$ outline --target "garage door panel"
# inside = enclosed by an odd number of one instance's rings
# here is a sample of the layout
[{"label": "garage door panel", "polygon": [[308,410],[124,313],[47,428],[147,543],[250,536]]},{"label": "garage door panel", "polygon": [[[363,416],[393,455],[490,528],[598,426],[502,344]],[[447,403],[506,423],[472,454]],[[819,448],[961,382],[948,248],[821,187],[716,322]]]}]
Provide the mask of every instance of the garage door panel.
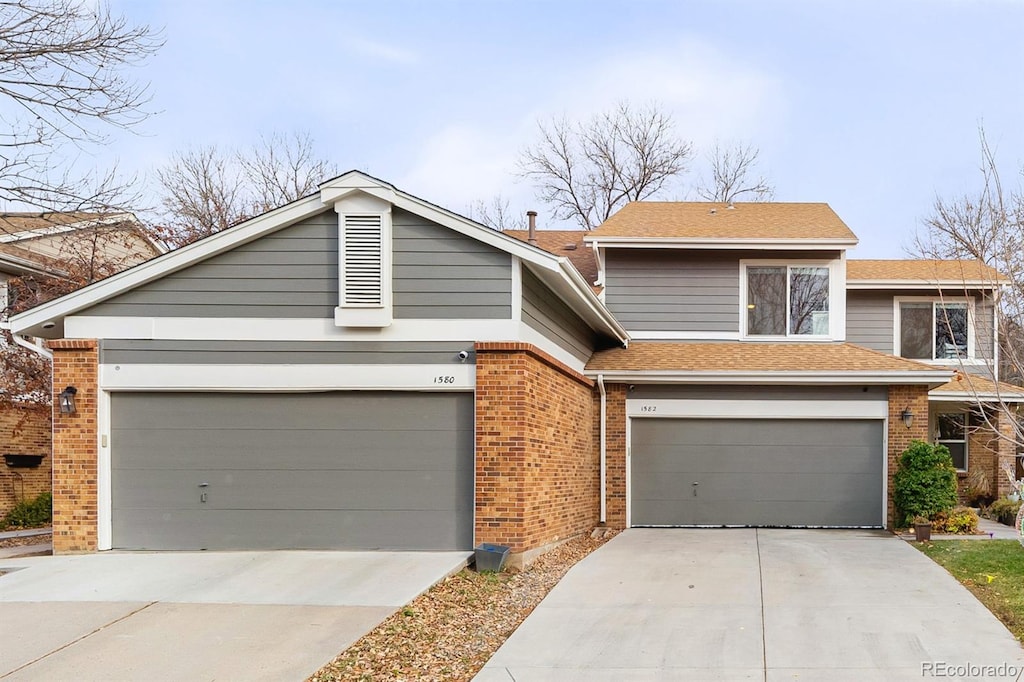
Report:
[{"label": "garage door panel", "polygon": [[[348,393],[300,394],[113,394],[111,412],[113,539],[114,548],[143,549],[230,548],[298,548],[371,549],[384,545],[392,548],[467,549],[473,545],[473,395],[466,393]],[[351,528],[353,520],[362,521],[367,527]],[[291,527],[309,521],[310,527]]]},{"label": "garage door panel", "polygon": [[[180,550],[228,549],[280,549],[283,545],[293,549],[326,550],[340,548],[366,550],[435,550],[439,547],[462,547],[467,533],[473,533],[470,516],[453,526],[447,513],[418,511],[392,512],[350,510],[341,514],[328,510],[214,510],[142,510],[122,520],[121,533],[139,536],[138,550],[163,550],[169,547]],[[384,536],[378,530],[382,525],[396,530]],[[260,533],[239,530],[258,526]]]},{"label": "garage door panel", "polygon": [[[147,453],[130,459],[120,458],[116,465],[118,469],[188,469],[210,466],[210,451],[216,451],[219,468],[281,469],[285,463],[290,468],[319,469],[407,469],[432,470],[452,465],[452,453],[466,448],[467,431],[398,432],[321,430],[302,433],[304,455],[301,459],[294,456],[296,434],[290,431],[221,429],[215,430],[133,429],[120,428],[112,430],[112,444],[119,451],[134,451]],[[458,465],[472,470],[472,462],[465,458]],[[409,452],[409,442],[416,442],[415,451]],[[343,448],[345,459],[341,461],[337,453]]]},{"label": "garage door panel", "polygon": [[728,525],[881,526],[882,504],[882,422],[875,420],[635,419],[631,431],[631,522],[635,525]]},{"label": "garage door panel", "polygon": [[[411,431],[431,431],[464,430],[473,428],[473,401],[460,400],[465,394],[433,394],[428,402],[423,401],[423,394],[368,392],[352,394],[356,399],[346,401],[343,411],[337,408],[336,393],[284,394],[199,393],[191,394],[134,393],[118,395],[119,421],[138,429],[157,429],[167,427],[169,418],[174,424],[186,424],[192,430],[221,429],[226,422],[239,429],[308,431],[326,428],[340,430],[358,429],[395,415],[401,415],[399,429]],[[286,399],[290,409],[281,410],[279,399]],[[168,413],[169,399],[173,404],[173,413]]]},{"label": "garage door panel", "polygon": [[[461,471],[462,486],[451,486],[455,471],[414,472],[350,471],[339,477],[326,475],[324,471],[297,470],[285,471],[164,470],[157,481],[145,470],[126,470],[119,478],[119,508],[130,514],[139,509],[179,508],[212,509],[314,509],[417,510],[470,509],[471,501],[460,498],[459,491],[472,483],[472,471]],[[207,502],[201,502],[199,483],[206,483]]]}]

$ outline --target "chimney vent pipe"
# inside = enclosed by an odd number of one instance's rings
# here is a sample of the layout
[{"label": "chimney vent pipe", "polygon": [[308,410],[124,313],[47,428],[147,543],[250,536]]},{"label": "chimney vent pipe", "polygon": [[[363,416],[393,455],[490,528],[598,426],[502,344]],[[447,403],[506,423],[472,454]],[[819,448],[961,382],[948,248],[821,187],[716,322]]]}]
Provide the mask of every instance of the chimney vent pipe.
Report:
[{"label": "chimney vent pipe", "polygon": [[528,219],[528,242],[533,245],[537,246],[536,229],[536,218],[538,214],[537,211],[530,210],[526,212]]}]

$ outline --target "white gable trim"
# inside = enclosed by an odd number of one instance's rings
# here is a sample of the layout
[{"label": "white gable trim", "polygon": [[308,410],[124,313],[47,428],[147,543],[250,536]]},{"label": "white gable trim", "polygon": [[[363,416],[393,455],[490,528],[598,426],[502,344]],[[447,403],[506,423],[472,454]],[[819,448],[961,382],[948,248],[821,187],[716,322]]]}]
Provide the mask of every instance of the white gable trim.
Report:
[{"label": "white gable trim", "polygon": [[40,325],[75,313],[124,292],[288,226],[322,211],[353,192],[362,192],[390,202],[393,206],[413,213],[514,256],[542,271],[554,274],[563,284],[556,289],[569,299],[567,303],[590,324],[626,343],[629,336],[567,259],[554,255],[403,192],[388,184],[357,171],[351,171],[320,186],[320,194],[301,199],[97,283],[11,318],[11,328],[16,334],[31,330],[41,337],[48,336]]},{"label": "white gable trim", "polygon": [[302,199],[259,216],[239,225],[127,270],[65,296],[10,318],[11,328],[17,333],[79,311],[154,280],[293,224],[325,210],[318,196]]}]

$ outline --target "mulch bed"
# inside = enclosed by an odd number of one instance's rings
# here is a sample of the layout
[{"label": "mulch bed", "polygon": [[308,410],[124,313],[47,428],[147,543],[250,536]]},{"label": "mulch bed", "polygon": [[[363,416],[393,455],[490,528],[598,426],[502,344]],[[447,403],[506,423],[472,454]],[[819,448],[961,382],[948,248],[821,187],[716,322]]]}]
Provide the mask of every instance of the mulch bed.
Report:
[{"label": "mulch bed", "polygon": [[414,680],[431,681],[470,680],[571,567],[614,535],[611,531],[599,540],[586,536],[571,540],[540,556],[520,573],[479,573],[466,569],[446,579],[391,616],[310,677],[308,682],[327,682],[357,680]]},{"label": "mulch bed", "polygon": [[29,536],[27,537],[17,537],[4,539],[0,539],[0,548],[6,548],[33,545],[50,543],[52,540],[52,534],[46,534]]}]

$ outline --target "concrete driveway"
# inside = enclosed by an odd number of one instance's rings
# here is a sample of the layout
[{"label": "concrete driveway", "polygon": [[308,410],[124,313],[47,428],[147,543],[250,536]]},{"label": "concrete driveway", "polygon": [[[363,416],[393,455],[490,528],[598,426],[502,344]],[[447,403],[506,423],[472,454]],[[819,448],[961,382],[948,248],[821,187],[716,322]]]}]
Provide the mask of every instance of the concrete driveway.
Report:
[{"label": "concrete driveway", "polygon": [[[1024,650],[999,621],[939,566],[900,539],[883,532],[857,531],[718,529],[631,529],[621,534],[575,566],[503,646],[475,679],[481,682],[528,682],[538,680],[719,680],[884,681],[929,679],[1014,680],[1024,668]],[[1015,667],[987,677],[980,668],[949,670],[954,666],[1002,665]]]},{"label": "concrete driveway", "polygon": [[281,552],[109,553],[79,556],[9,559],[0,561],[0,594],[0,680],[303,680],[401,606],[467,562],[467,552]]}]

